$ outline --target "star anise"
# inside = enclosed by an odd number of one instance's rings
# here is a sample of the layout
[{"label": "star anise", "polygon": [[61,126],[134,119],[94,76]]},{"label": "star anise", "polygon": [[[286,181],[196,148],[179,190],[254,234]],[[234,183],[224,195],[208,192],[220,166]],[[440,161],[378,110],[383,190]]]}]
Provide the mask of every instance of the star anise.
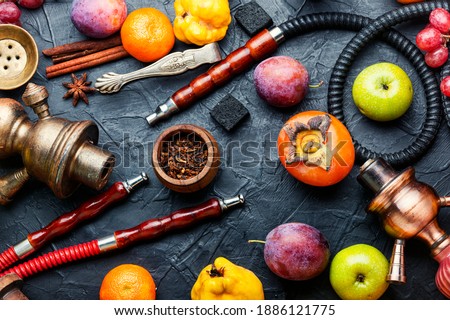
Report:
[{"label": "star anise", "polygon": [[87,81],[87,75],[85,72],[79,79],[72,73],[71,75],[72,83],[68,83],[64,82],[63,86],[67,88],[68,90],[62,98],[67,99],[73,97],[72,105],[75,107],[78,103],[80,98],[87,104],[89,104],[89,101],[87,95],[89,93],[95,92],[97,90],[89,85],[91,85],[91,81]]}]

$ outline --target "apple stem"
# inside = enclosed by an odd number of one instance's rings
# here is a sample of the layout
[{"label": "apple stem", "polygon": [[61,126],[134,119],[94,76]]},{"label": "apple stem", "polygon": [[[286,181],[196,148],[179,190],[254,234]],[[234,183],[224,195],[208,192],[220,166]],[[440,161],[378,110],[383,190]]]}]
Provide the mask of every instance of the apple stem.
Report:
[{"label": "apple stem", "polygon": [[248,243],[259,243],[264,244],[267,242],[260,240],[248,240]]},{"label": "apple stem", "polygon": [[321,87],[324,83],[324,82],[322,79],[319,83],[315,84],[310,84],[308,85],[310,89],[311,88],[317,88]]}]

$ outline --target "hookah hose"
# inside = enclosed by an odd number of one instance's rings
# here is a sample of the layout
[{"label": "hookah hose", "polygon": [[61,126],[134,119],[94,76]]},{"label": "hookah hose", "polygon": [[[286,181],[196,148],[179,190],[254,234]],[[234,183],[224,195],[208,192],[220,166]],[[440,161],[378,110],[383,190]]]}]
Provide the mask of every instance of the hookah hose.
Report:
[{"label": "hookah hose", "polygon": [[113,235],[50,252],[13,267],[0,274],[0,277],[9,274],[14,273],[22,279],[48,269],[70,262],[80,260],[98,255],[105,252],[123,248],[131,245],[137,242],[147,240],[152,240],[174,230],[188,227],[195,224],[200,221],[208,218],[219,217],[226,211],[233,207],[244,203],[244,198],[241,194],[237,196],[226,200],[213,198],[195,207],[182,209],[176,211],[167,216],[148,220],[134,227],[124,230],[115,231]]},{"label": "hookah hose", "polygon": [[378,36],[398,50],[409,60],[416,70],[422,82],[426,96],[427,106],[426,118],[419,134],[413,142],[406,148],[397,152],[384,154],[375,152],[364,147],[357,140],[353,139],[357,156],[360,161],[381,157],[394,166],[404,166],[419,159],[428,148],[436,136],[441,121],[441,94],[435,74],[427,66],[420,50],[404,36],[390,28],[400,23],[428,14],[434,9],[440,7],[449,10],[449,4],[444,1],[433,1],[405,6],[389,12],[374,20],[347,14],[326,14],[300,17],[284,23],[280,27],[285,37],[291,37],[305,31],[321,29],[329,25],[339,23],[352,29],[362,28],[346,46],[340,55],[333,69],[329,84],[328,101],[328,111],[345,124],[344,114],[343,95],[346,77],[358,53],[371,41]]},{"label": "hookah hose", "polygon": [[[426,119],[420,133],[412,144],[406,148],[394,153],[381,154],[370,150],[364,147],[358,142],[354,141],[356,153],[359,159],[365,160],[381,157],[394,166],[403,166],[409,163],[414,162],[425,152],[436,135],[440,122],[440,114],[441,94],[435,75],[426,65],[423,58],[423,54],[414,46],[409,46],[404,40],[394,36],[392,40],[395,47],[405,55],[416,69],[422,81],[424,88],[428,105]],[[372,40],[377,35],[384,32],[390,27],[398,24],[424,15],[428,15],[432,10],[439,7],[449,10],[449,3],[445,1],[428,2],[420,3],[394,10],[379,17],[372,23],[363,28],[347,45],[342,52],[337,61],[333,70],[329,86],[328,103],[330,112],[344,123],[343,104],[342,99],[346,76],[349,69],[360,50]]]},{"label": "hookah hose", "polygon": [[263,59],[274,52],[284,40],[309,32],[326,29],[341,29],[353,31],[359,31],[356,35],[347,45],[339,57],[333,69],[329,85],[328,98],[328,111],[345,124],[343,109],[343,94],[345,82],[348,72],[355,58],[362,48],[375,38],[380,37],[402,53],[413,65],[422,81],[427,101],[426,117],[418,135],[411,145],[399,152],[386,154],[374,152],[363,147],[358,141],[354,140],[355,148],[358,160],[364,161],[370,158],[381,157],[385,159],[393,166],[402,166],[418,160],[428,148],[436,136],[441,120],[441,95],[435,74],[426,65],[422,52],[409,40],[391,27],[411,19],[427,15],[435,8],[442,8],[449,9],[449,4],[445,1],[429,1],[408,5],[391,11],[374,20],[354,14],[330,12],[305,15],[290,20],[270,30],[265,30],[252,38],[242,47],[235,50],[224,59],[177,91],[151,115],[147,119],[150,125],[170,116],[174,113],[186,109],[202,97],[213,91],[218,87],[232,80],[233,77],[245,71],[254,63]]},{"label": "hookah hose", "polygon": [[116,182],[106,191],[85,202],[78,208],[70,212],[64,214],[58,217],[45,227],[28,235],[26,239],[11,247],[0,254],[0,272],[20,260],[36,251],[57,237],[71,231],[82,222],[93,219],[101,214],[107,208],[119,201],[125,198],[141,184],[148,181],[148,175],[143,171],[139,176],[123,182]]}]

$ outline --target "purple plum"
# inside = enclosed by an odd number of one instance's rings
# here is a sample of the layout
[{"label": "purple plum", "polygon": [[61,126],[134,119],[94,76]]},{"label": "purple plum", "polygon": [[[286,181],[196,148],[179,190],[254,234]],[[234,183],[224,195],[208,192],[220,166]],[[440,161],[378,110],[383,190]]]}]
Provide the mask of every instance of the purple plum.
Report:
[{"label": "purple plum", "polygon": [[270,270],[280,277],[290,280],[307,280],[318,276],[326,267],[328,263],[330,255],[329,244],[327,240],[319,230],[309,225],[302,223],[294,222],[280,225],[272,230],[266,237],[264,252],[264,259]]},{"label": "purple plum", "polygon": [[286,56],[276,56],[267,59],[258,64],[254,72],[254,81],[257,93],[263,99],[269,104],[273,106],[282,108],[294,106],[303,100],[308,91],[309,77],[307,70],[302,64],[293,58]]},{"label": "purple plum", "polygon": [[105,38],[119,31],[127,15],[127,9],[125,0],[74,0],[72,4],[71,13],[71,19],[77,30],[89,37],[96,38]]}]

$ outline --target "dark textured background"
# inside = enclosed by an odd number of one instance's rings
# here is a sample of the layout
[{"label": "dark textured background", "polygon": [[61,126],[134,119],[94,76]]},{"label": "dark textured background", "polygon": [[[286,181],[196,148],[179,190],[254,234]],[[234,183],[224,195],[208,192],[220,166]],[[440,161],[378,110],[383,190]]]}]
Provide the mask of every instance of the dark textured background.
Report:
[{"label": "dark textured background", "polygon": [[[325,86],[312,90],[300,105],[283,112],[267,106],[256,94],[252,81],[252,69],[198,103],[192,108],[151,129],[143,119],[175,91],[206,70],[206,66],[175,77],[155,78],[130,83],[114,96],[98,94],[90,95],[90,105],[73,108],[69,100],[61,100],[65,90],[60,83],[71,80],[68,75],[47,81],[44,69],[51,61],[41,55],[38,70],[31,81],[46,86],[50,94],[49,103],[53,115],[75,120],[93,120],[100,128],[100,142],[116,154],[118,162],[109,184],[137,175],[142,169],[149,173],[152,183],[133,194],[128,201],[106,211],[101,217],[84,225],[42,249],[40,253],[110,235],[116,230],[128,228],[150,218],[163,216],[179,208],[193,205],[215,196],[229,197],[241,192],[247,197],[246,205],[229,213],[221,220],[209,221],[191,229],[121,251],[51,270],[26,279],[23,291],[32,299],[97,299],[101,281],[108,270],[120,264],[131,263],[142,265],[151,272],[158,286],[157,299],[190,299],[190,290],[200,270],[218,256],[223,256],[255,272],[264,284],[266,299],[338,299],[328,280],[328,270],[313,280],[301,282],[284,281],[270,272],[264,263],[262,245],[246,243],[248,239],[263,239],[271,229],[282,223],[296,221],[310,224],[321,230],[329,240],[333,257],[342,248],[358,243],[374,245],[389,258],[393,242],[382,229],[376,217],[369,215],[363,210],[373,196],[356,182],[358,166],[338,185],[323,189],[306,186],[292,178],[278,162],[275,146],[276,137],[284,122],[292,115],[303,110],[316,109],[326,111],[327,85],[335,60],[353,33],[341,31],[320,31],[297,37],[282,45],[275,54],[292,56],[302,62],[309,71],[312,82],[325,81]],[[149,160],[153,142],[162,130],[179,123],[192,123],[206,127],[222,146],[222,166],[216,179],[209,187],[193,195],[178,194],[163,187],[154,174]],[[418,132],[424,118],[425,106],[422,86],[410,64],[394,50],[381,42],[375,42],[362,52],[351,71],[348,88],[359,71],[367,65],[384,60],[398,64],[410,74],[414,84],[415,94],[413,106],[399,121],[382,125],[365,120],[355,109],[348,89],[345,100],[346,112],[349,126],[355,138],[378,151],[396,151],[410,143]],[[45,185],[33,179],[20,193],[9,207],[0,207],[0,251],[15,244],[63,213],[72,210],[97,193],[82,187],[71,199],[58,200]],[[43,7],[34,11],[23,10],[22,24],[35,38],[40,50],[84,38],[74,27],[69,18],[70,1],[47,1]],[[382,298],[389,299],[443,299],[433,280],[438,266],[430,257],[428,249],[417,240],[409,240],[406,247],[407,285],[391,286]],[[449,129],[443,122],[436,140],[426,155],[415,165],[419,179],[432,185],[442,196],[450,191],[449,174]],[[329,11],[351,12],[374,18],[400,5],[394,0],[307,0],[300,14]],[[249,109],[251,116],[232,133],[225,132],[211,117],[209,112],[226,93],[231,93]],[[297,14],[304,0],[258,0],[277,25]],[[107,71],[126,73],[145,66],[131,57],[121,61],[88,70],[89,79],[93,81]],[[225,39],[219,43],[225,55],[244,44],[248,37],[233,20]],[[129,12],[139,7],[154,6],[174,18],[173,1],[127,1]],[[426,23],[417,20],[397,27],[411,39]],[[19,166],[20,158],[0,161],[0,173],[5,173]],[[443,209],[439,217],[442,228],[450,230],[449,209]],[[0,96],[21,100],[22,89],[0,92]],[[230,0],[232,11],[247,0]],[[185,50],[187,46],[177,42],[174,50]]]}]

